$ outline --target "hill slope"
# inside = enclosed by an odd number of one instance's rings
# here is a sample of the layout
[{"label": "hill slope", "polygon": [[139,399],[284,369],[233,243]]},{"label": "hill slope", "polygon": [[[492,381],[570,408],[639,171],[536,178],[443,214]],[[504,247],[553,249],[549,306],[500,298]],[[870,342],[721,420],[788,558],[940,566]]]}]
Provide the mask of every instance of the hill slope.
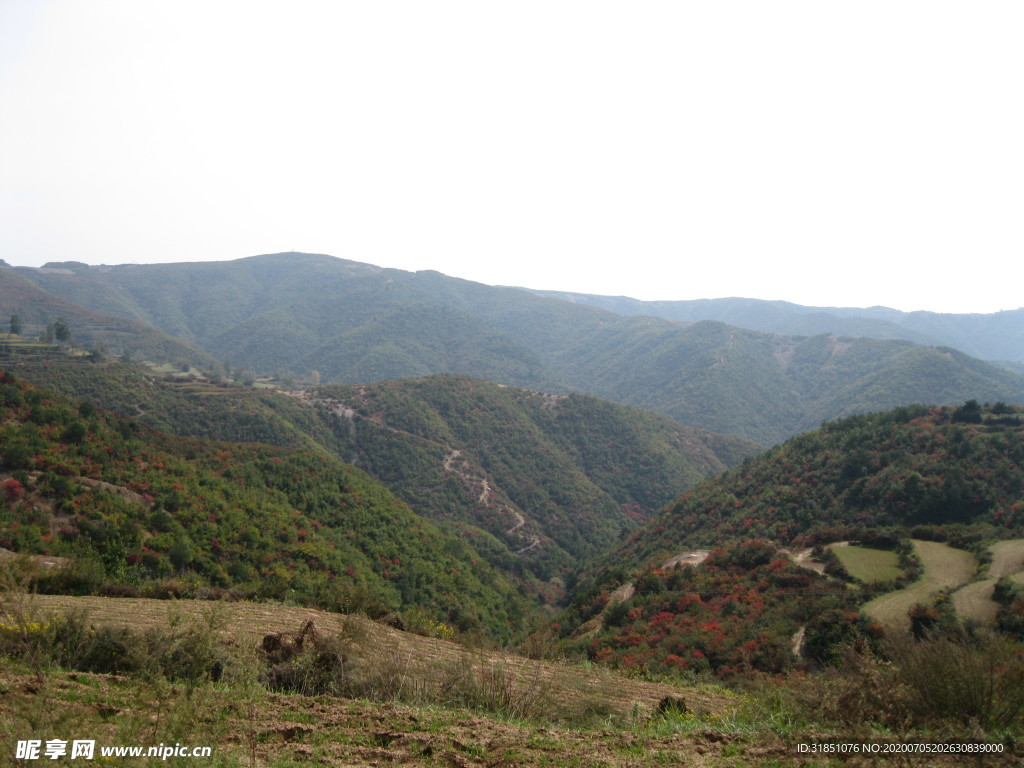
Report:
[{"label": "hill slope", "polygon": [[[854,416],[794,438],[683,495],[592,567],[575,588],[572,606],[562,618],[563,628],[596,658],[626,666],[709,668],[723,675],[751,666],[774,672],[796,662],[788,647],[798,630],[813,659],[828,660],[834,643],[881,632],[856,616],[859,604],[894,585],[864,583],[858,590],[799,566],[806,562],[793,552],[812,545],[859,539],[892,549],[912,534],[918,550],[930,548],[919,587],[891,596],[899,614],[889,623],[908,624],[906,609],[935,595],[940,587],[962,586],[976,569],[973,555],[937,541],[977,548],[996,539],[1018,539],[1024,531],[1024,411],[1018,407],[967,403],[958,408],[905,407],[884,413]],[[699,547],[713,548],[699,566],[675,568],[669,565]],[[914,561],[900,558],[909,570]]]},{"label": "hill slope", "polygon": [[970,355],[990,360],[1024,363],[1024,309],[1007,310],[988,314],[961,314],[918,311],[905,312],[885,307],[853,308],[803,306],[788,302],[738,298],[707,299],[683,301],[645,301],[619,296],[607,296],[536,290],[537,295],[563,299],[583,305],[597,307],[625,316],[639,315],[657,317],[683,323],[690,323],[710,320],[774,334],[811,336],[824,334],[882,339],[903,339],[926,345],[950,346]]},{"label": "hill slope", "polygon": [[638,560],[701,544],[765,536],[786,544],[816,537],[820,540],[839,539],[838,530],[858,527],[967,525],[985,527],[996,538],[1012,538],[1024,524],[1020,502],[1024,489],[1024,430],[1019,407],[1000,405],[984,407],[972,402],[958,408],[905,407],[882,413],[855,416],[825,425],[820,429],[797,437],[684,495],[633,536],[623,550]]},{"label": "hill slope", "polygon": [[582,395],[548,395],[450,375],[356,387],[327,387],[299,398],[264,389],[212,383],[179,374],[161,374],[141,366],[110,361],[99,364],[63,358],[21,361],[15,373],[70,397],[100,405],[164,431],[190,436],[235,441],[259,441],[282,447],[309,450],[355,463],[384,483],[415,510],[468,539],[493,566],[514,577],[562,578],[583,559],[610,545],[622,530],[629,530],[680,492],[760,451],[756,444],[687,427],[661,416]]},{"label": "hill slope", "polygon": [[0,478],[0,546],[16,552],[81,558],[88,566],[86,573],[61,571],[51,575],[52,588],[96,590],[107,584],[136,584],[178,576],[193,584],[219,588],[237,587],[266,597],[287,598],[378,613],[416,607],[462,628],[508,638],[532,609],[512,585],[494,572],[471,546],[420,517],[370,477],[327,456],[252,444],[215,443],[169,436],[29,386],[3,373],[0,383]]},{"label": "hill slope", "polygon": [[113,354],[125,353],[160,361],[180,361],[209,370],[216,370],[220,366],[209,354],[168,334],[156,330],[136,320],[104,315],[47,292],[8,268],[0,267],[0,317],[4,318],[4,332],[8,318],[17,315],[23,327],[22,336],[30,339],[38,336],[41,329],[61,318],[67,323],[77,345],[92,348],[103,347]]}]

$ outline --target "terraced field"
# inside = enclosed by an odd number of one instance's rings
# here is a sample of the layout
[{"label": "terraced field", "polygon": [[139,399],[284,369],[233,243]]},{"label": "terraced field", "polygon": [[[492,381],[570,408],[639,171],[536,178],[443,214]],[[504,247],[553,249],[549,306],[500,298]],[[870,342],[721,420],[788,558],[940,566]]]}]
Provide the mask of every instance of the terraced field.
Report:
[{"label": "terraced field", "polygon": [[972,619],[980,623],[990,624],[995,621],[998,606],[992,599],[994,587],[999,578],[1008,577],[1024,583],[1024,539],[1018,539],[998,542],[990,547],[992,558],[985,579],[971,583],[953,593],[954,605],[959,616],[963,619]]},{"label": "terraced field", "polygon": [[920,579],[904,589],[878,597],[865,605],[864,610],[870,617],[887,627],[909,630],[910,622],[907,613],[916,603],[928,603],[942,590],[957,588],[968,583],[977,573],[977,560],[972,554],[939,542],[912,540],[915,550],[924,568],[924,574]]},{"label": "terraced field", "polygon": [[863,582],[870,583],[889,581],[899,578],[902,573],[899,563],[897,552],[861,546],[834,546],[830,548],[838,558],[848,573]]}]

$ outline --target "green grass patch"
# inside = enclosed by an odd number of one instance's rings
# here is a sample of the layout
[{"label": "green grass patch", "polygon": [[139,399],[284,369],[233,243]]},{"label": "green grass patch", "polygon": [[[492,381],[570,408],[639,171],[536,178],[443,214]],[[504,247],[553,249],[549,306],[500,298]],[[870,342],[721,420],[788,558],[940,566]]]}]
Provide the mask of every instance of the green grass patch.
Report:
[{"label": "green grass patch", "polygon": [[850,575],[865,583],[875,583],[895,580],[902,576],[903,572],[899,565],[897,553],[892,551],[860,546],[834,547],[832,550]]}]

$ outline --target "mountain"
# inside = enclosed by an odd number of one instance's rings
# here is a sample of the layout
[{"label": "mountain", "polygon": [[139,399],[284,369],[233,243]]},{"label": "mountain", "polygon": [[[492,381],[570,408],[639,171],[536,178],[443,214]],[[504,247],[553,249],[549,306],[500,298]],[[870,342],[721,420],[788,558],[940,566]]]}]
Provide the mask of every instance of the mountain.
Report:
[{"label": "mountain", "polygon": [[84,400],[174,434],[238,442],[262,442],[285,448],[302,449],[356,464],[379,480],[415,510],[468,541],[498,570],[513,579],[560,583],[582,559],[597,553],[684,490],[762,450],[756,444],[687,427],[655,414],[582,395],[549,395],[452,375],[352,387],[324,387],[298,398],[266,389],[208,382],[181,373],[163,374],[139,365],[111,361],[92,363],[59,357],[21,361],[14,370],[18,375],[78,400]]},{"label": "mountain", "polygon": [[902,339],[925,345],[952,347],[972,356],[988,360],[1024,364],[1024,308],[985,314],[960,314],[919,311],[905,312],[885,307],[853,308],[803,306],[788,302],[738,298],[707,299],[683,301],[644,301],[622,296],[605,296],[556,291],[534,290],[537,295],[561,299],[582,305],[597,307],[625,316],[651,316],[682,323],[718,321],[748,329],[793,336],[813,336],[822,334],[880,339]]},{"label": "mountain", "polygon": [[260,256],[228,262],[92,267],[66,264],[15,271],[49,291],[101,312],[122,313],[194,344],[220,360],[266,372],[280,371],[333,383],[353,384],[439,373],[458,373],[551,392],[578,391],[655,411],[693,426],[771,444],[841,415],[919,402],[950,404],[967,400],[1024,402],[1024,377],[943,347],[921,347],[906,341],[782,335],[741,329],[714,321],[684,325],[655,317],[629,317],[512,288],[491,287],[430,272],[411,273],[318,255],[292,253]]},{"label": "mountain", "polygon": [[983,406],[971,401],[957,408],[902,407],[886,412],[854,416],[826,424],[820,429],[800,435],[685,494],[627,539],[618,555],[635,565],[656,561],[685,549],[763,537],[791,546],[841,539],[860,529],[879,528],[908,531],[953,525],[943,536],[952,536],[951,530],[1002,539],[1022,534],[1024,525],[1019,502],[1024,487],[1024,409],[999,403]]},{"label": "mountain", "polygon": [[36,587],[42,591],[121,594],[198,594],[233,589],[242,595],[294,600],[330,608],[379,614],[416,609],[458,628],[507,639],[537,610],[511,583],[496,573],[470,544],[417,515],[379,483],[358,470],[322,454],[259,445],[203,441],[162,434],[126,419],[31,386],[0,370],[0,547],[22,554],[78,558],[78,566],[41,574]]},{"label": "mountain", "polygon": [[1007,538],[1024,531],[1024,518],[1018,504],[1024,489],[1024,409],[999,403],[984,407],[972,401],[957,408],[913,406],[841,419],[792,439],[683,495],[632,536],[621,552],[638,562],[691,547],[762,537],[793,545],[815,540],[836,540],[853,528],[895,527],[905,529],[933,525],[982,526],[996,537]]}]

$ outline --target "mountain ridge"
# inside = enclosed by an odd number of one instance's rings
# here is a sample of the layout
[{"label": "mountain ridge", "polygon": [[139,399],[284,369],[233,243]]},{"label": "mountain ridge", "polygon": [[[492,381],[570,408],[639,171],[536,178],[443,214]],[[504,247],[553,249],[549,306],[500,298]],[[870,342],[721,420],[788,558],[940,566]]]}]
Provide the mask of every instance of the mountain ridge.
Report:
[{"label": "mountain ridge", "polygon": [[258,370],[320,377],[323,382],[350,384],[444,373],[462,374],[550,392],[578,391],[659,412],[684,423],[770,445],[834,417],[918,402],[952,404],[970,399],[1024,402],[1024,377],[997,366],[937,347],[911,347],[912,342],[829,336],[785,336],[704,320],[687,325],[652,316],[626,316],[517,289],[488,286],[426,270],[412,273],[317,254],[265,254],[234,261],[91,268],[79,266],[17,271],[52,292],[91,302],[94,307],[131,313],[145,307],[147,321],[200,347],[221,360]]}]

